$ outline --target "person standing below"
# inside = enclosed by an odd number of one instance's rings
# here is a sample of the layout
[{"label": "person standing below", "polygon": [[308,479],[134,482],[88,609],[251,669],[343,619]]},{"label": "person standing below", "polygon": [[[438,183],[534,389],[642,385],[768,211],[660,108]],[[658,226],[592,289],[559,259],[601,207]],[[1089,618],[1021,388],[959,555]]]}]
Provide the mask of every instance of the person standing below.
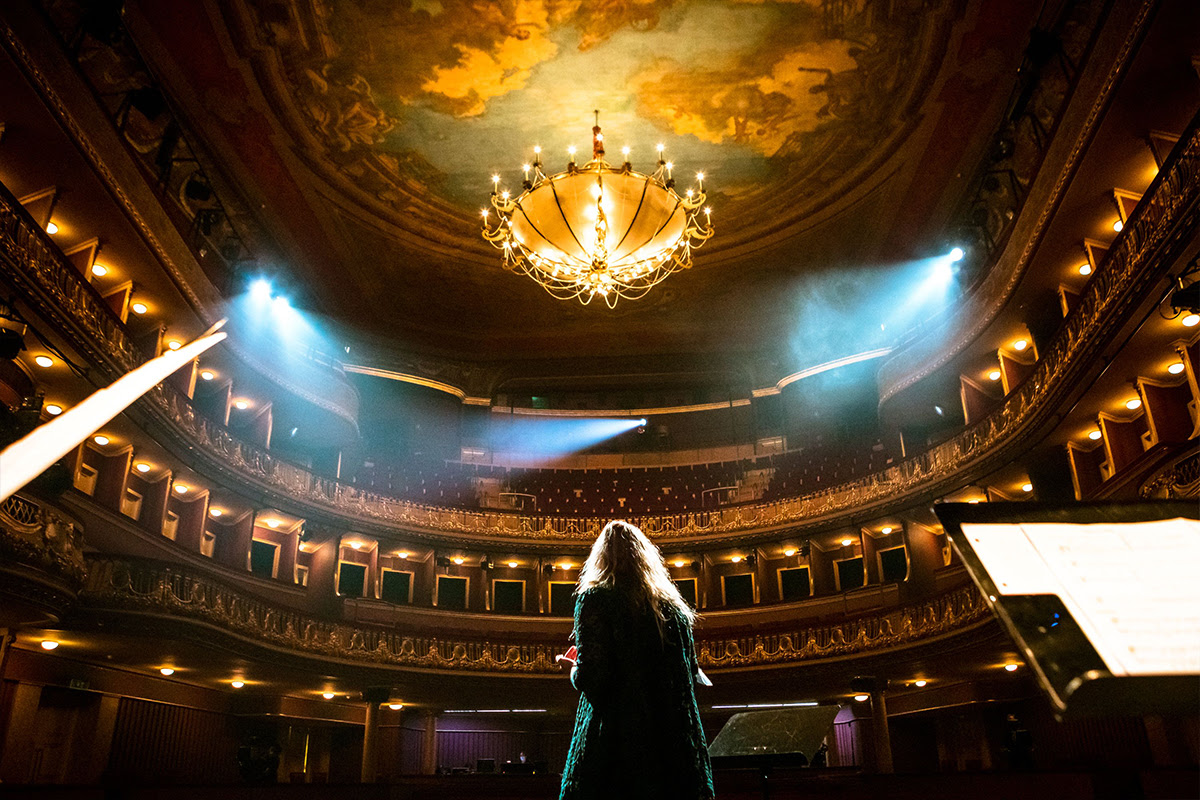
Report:
[{"label": "person standing below", "polygon": [[673,583],[658,550],[639,529],[623,521],[612,521],[601,531],[580,574],[576,592],[572,684],[581,692],[572,740],[562,779],[560,800],[610,799],[707,800],[714,797],[711,768],[694,690],[695,682],[707,682],[697,663],[692,631],[696,616]]}]

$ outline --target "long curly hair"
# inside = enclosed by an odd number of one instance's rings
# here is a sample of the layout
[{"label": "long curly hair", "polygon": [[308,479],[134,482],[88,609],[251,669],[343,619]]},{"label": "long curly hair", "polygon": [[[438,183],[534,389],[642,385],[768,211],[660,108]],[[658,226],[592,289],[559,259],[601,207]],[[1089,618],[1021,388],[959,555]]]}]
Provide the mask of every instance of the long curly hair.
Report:
[{"label": "long curly hair", "polygon": [[579,576],[576,593],[581,593],[593,587],[617,588],[628,592],[638,604],[654,610],[660,630],[672,608],[692,626],[698,616],[685,600],[672,580],[658,548],[635,526],[624,521],[613,520],[604,527],[594,544]]}]

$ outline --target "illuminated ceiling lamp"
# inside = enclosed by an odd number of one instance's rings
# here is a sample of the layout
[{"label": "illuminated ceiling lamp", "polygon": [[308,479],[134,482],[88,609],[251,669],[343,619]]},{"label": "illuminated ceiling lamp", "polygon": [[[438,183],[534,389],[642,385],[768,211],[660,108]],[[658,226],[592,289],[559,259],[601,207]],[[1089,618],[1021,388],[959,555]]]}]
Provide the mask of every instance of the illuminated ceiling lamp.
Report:
[{"label": "illuminated ceiling lamp", "polygon": [[505,268],[529,276],[559,300],[577,299],[586,306],[599,294],[611,309],[619,298],[638,299],[673,272],[692,266],[692,252],[712,236],[713,230],[703,188],[703,173],[697,175],[697,187],[678,196],[672,175],[673,165],[664,159],[663,146],[659,144],[657,168],[651,176],[634,171],[628,159],[629,148],[623,150],[625,161],[617,168],[604,161],[605,149],[597,112],[593,135],[593,159],[582,166],[576,164],[572,147],[567,170],[549,177],[542,170],[540,148],[536,148],[533,165],[525,165],[524,191],[515,199],[499,186],[500,176],[494,176],[491,203],[498,216],[493,226],[489,210],[483,210],[483,237],[503,252]]}]

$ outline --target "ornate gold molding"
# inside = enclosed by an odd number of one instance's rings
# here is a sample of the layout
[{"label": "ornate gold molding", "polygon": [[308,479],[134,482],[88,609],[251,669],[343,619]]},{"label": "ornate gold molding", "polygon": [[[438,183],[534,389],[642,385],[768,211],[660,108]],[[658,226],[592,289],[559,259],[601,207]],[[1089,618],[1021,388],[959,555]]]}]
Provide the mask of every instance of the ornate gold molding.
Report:
[{"label": "ornate gold molding", "polygon": [[[204,575],[183,568],[97,557],[88,558],[88,578],[79,600],[84,607],[158,614],[203,622],[258,642],[307,654],[377,666],[513,674],[560,674],[554,656],[567,648],[567,641],[503,642],[411,635],[389,628],[360,626],[322,620],[249,597]],[[698,636],[697,649],[700,664],[716,669],[795,664],[889,649],[964,630],[988,618],[986,604],[974,585],[967,585],[924,602],[821,627],[780,630],[751,637],[731,638]]]},{"label": "ornate gold molding", "polygon": [[58,577],[74,587],[81,584],[85,574],[82,533],[76,522],[31,497],[19,493],[13,495],[0,504],[0,559],[7,563],[32,567]]}]

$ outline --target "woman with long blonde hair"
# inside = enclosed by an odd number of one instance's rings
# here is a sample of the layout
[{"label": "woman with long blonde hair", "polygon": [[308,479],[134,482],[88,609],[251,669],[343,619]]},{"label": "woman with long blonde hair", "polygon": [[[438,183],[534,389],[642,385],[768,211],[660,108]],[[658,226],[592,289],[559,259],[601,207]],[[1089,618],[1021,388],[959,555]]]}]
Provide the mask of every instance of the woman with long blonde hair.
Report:
[{"label": "woman with long blonde hair", "polygon": [[636,527],[621,520],[607,523],[592,548],[578,580],[574,631],[575,657],[571,672],[572,684],[581,692],[572,741],[562,781],[561,800],[597,798],[702,800],[713,797],[712,774],[694,690],[696,681],[706,682],[696,660],[692,629],[696,616],[671,579],[658,548]]}]

